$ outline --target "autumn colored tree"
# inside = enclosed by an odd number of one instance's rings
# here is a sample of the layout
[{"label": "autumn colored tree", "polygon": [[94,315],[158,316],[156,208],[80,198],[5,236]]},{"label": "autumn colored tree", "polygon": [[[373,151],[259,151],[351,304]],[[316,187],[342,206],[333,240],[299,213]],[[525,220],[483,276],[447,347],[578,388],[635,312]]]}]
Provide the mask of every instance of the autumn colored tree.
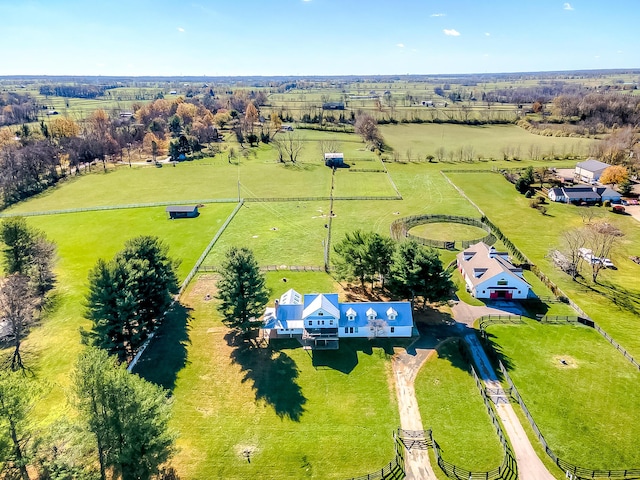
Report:
[{"label": "autumn colored tree", "polygon": [[247,104],[245,115],[245,130],[249,132],[253,133],[254,125],[259,119],[259,114],[258,110],[252,102]]},{"label": "autumn colored tree", "polygon": [[79,135],[80,129],[78,125],[75,121],[70,118],[62,116],[61,118],[60,116],[55,118],[50,122],[49,126],[49,130],[50,134],[53,138],[74,137]]},{"label": "autumn colored tree", "polygon": [[603,184],[621,184],[629,178],[629,174],[627,168],[623,166],[619,165],[612,165],[604,170],[600,178],[600,182]]}]

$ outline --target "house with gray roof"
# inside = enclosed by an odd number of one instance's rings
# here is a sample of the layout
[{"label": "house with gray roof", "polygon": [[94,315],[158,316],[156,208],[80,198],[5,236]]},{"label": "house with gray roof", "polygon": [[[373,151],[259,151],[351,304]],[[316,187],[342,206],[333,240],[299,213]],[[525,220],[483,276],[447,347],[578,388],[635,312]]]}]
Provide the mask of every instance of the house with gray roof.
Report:
[{"label": "house with gray roof", "polygon": [[530,295],[531,287],[524,278],[522,268],[514,266],[510,261],[507,252],[499,252],[492,246],[480,242],[459,253],[456,258],[458,269],[465,280],[467,291],[476,298],[483,299],[501,299],[505,300],[518,299],[527,299]]},{"label": "house with gray roof", "polygon": [[262,330],[264,338],[270,341],[279,338],[297,338],[306,349],[338,349],[340,338],[412,337],[414,325],[410,302],[340,302],[337,294],[301,294],[291,289],[274,302],[274,307],[267,307],[263,316]]},{"label": "house with gray roof", "polygon": [[607,200],[618,204],[621,200],[621,195],[608,187],[584,186],[576,187],[558,187],[550,189],[548,193],[549,199],[555,202],[571,203],[578,204],[584,203],[593,204],[606,201]]}]

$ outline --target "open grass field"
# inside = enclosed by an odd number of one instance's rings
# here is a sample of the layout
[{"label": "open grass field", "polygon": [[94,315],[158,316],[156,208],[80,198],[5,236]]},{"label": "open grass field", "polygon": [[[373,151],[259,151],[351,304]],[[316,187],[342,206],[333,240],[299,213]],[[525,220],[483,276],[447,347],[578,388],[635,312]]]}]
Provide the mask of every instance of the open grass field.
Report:
[{"label": "open grass field", "polygon": [[[638,255],[640,242],[640,232],[637,221],[631,217],[615,215],[601,207],[580,207],[550,202],[546,216],[528,206],[529,200],[517,193],[513,186],[499,175],[487,173],[467,174],[449,173],[449,177],[466,193],[511,240],[605,330],[636,358],[640,358],[640,339],[635,333],[640,326],[640,291],[636,282],[640,267],[629,259],[629,255]],[[561,233],[566,230],[583,226],[582,214],[585,208],[594,209],[599,218],[605,219],[619,227],[626,234],[610,258],[618,266],[617,270],[604,270],[599,276],[599,284],[593,284],[588,276],[580,282],[573,282],[569,277],[554,267],[547,255],[551,249],[559,248],[561,244]]]},{"label": "open grass field", "polygon": [[440,345],[437,349],[437,354],[431,357],[423,367],[416,378],[415,387],[424,428],[432,428],[434,438],[441,447],[443,458],[456,465],[475,472],[488,471],[500,465],[505,455],[470,371],[469,365],[461,356],[456,341],[451,341]]},{"label": "open grass field", "polygon": [[471,240],[481,238],[487,235],[486,231],[480,228],[470,225],[440,222],[438,223],[430,223],[417,226],[410,229],[409,233],[416,236],[433,240],[446,241]]},{"label": "open grass field", "polygon": [[[412,157],[424,160],[426,155],[436,155],[437,148],[444,147],[447,152],[457,152],[460,148],[473,147],[473,159],[479,157],[485,159],[501,159],[506,151],[509,157],[515,155],[521,159],[528,159],[534,157],[533,153],[540,155],[561,155],[573,153],[575,155],[587,155],[588,147],[593,140],[577,138],[546,137],[532,134],[514,125],[493,125],[471,126],[444,124],[405,124],[380,126],[380,130],[387,144],[399,153],[401,158],[405,158],[410,148]],[[445,158],[450,158],[446,153]]]},{"label": "open grass field", "polygon": [[46,232],[48,238],[57,244],[58,261],[56,266],[57,284],[51,304],[42,324],[31,332],[23,343],[25,363],[40,377],[47,380],[51,386],[48,396],[40,402],[38,411],[41,418],[55,419],[66,407],[66,386],[69,382],[69,374],[81,348],[79,327],[89,328],[89,322],[83,318],[83,298],[87,288],[88,272],[99,258],[110,258],[123,247],[126,240],[137,235],[157,235],[170,246],[169,253],[173,258],[182,259],[178,272],[183,279],[203,250],[233,209],[233,205],[214,205],[206,207],[197,219],[168,221],[163,207],[121,211],[89,212],[28,218],[28,223]]},{"label": "open grass field", "polygon": [[352,171],[345,169],[338,169],[336,173],[334,188],[334,196],[385,196],[392,197],[397,195],[397,194],[387,174],[383,172],[364,172]]},{"label": "open grass field", "polygon": [[[340,351],[308,353],[294,343],[285,343],[278,347],[247,352],[228,344],[226,328],[221,324],[213,301],[204,301],[205,294],[216,292],[212,277],[200,276],[182,299],[190,319],[180,322],[154,345],[138,371],[143,376],[151,375],[158,381],[155,364],[161,359],[178,357],[179,372],[165,372],[173,385],[174,411],[173,426],[181,432],[178,442],[180,452],[174,463],[182,478],[271,479],[299,478],[340,479],[367,473],[380,468],[393,457],[392,432],[399,421],[391,377],[389,356],[382,348],[374,347],[366,340],[359,342],[343,342]],[[332,280],[326,274],[287,274],[290,282],[282,283],[281,272],[268,277],[275,296],[291,287],[324,290],[333,289]],[[181,343],[176,340],[184,337],[187,330],[189,340]],[[244,450],[250,452],[250,462],[243,455]]]},{"label": "open grass field", "polygon": [[586,468],[599,469],[613,469],[636,468],[640,465],[640,451],[637,447],[640,431],[637,415],[640,410],[640,392],[637,387],[640,377],[640,373],[594,330],[584,326],[548,325],[528,321],[526,325],[493,325],[488,331],[501,354],[512,378],[545,438],[556,454],[563,459]]}]

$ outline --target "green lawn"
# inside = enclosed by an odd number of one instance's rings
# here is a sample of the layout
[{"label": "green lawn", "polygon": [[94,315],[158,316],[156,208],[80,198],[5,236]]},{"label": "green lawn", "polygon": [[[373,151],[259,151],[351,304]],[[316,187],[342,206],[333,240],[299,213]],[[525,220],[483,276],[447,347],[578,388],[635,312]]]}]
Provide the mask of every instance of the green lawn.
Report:
[{"label": "green lawn", "polygon": [[627,469],[640,467],[640,451],[637,447],[640,431],[638,416],[640,409],[640,373],[594,330],[584,326],[549,325],[528,321],[526,325],[494,325],[487,330],[504,357],[510,374],[546,440],[560,458],[586,468],[599,469]]},{"label": "green lawn", "polygon": [[27,366],[34,369],[41,378],[46,379],[52,387],[47,397],[39,403],[39,414],[53,420],[65,406],[65,387],[69,381],[68,377],[77,355],[81,351],[79,327],[89,328],[89,322],[83,318],[83,297],[86,291],[88,273],[98,258],[110,258],[123,247],[126,240],[137,235],[157,235],[170,246],[169,255],[174,258],[183,260],[178,270],[180,278],[184,278],[211,239],[231,212],[233,205],[215,205],[205,206],[199,218],[169,221],[163,207],[31,217],[27,219],[28,223],[46,232],[47,236],[57,244],[58,261],[56,265],[57,283],[50,307],[41,325],[33,330],[23,342],[24,358]]},{"label": "green lawn", "polygon": [[504,452],[470,371],[468,362],[464,360],[460,353],[456,341],[451,341],[438,347],[437,354],[430,358],[420,371],[415,382],[415,388],[424,427],[432,429],[434,438],[442,448],[442,455],[444,459],[460,467],[477,472],[492,470],[500,465],[504,457]]},{"label": "green lawn", "polygon": [[[579,207],[550,202],[546,216],[529,207],[529,200],[517,193],[513,186],[497,174],[483,173],[466,174],[462,173],[449,173],[449,178],[465,192],[514,243],[576,302],[592,318],[636,358],[640,358],[640,337],[635,333],[640,326],[640,290],[637,280],[640,268],[627,257],[639,254],[640,232],[637,221],[631,217],[615,215],[601,207]],[[611,258],[617,266],[617,270],[604,270],[599,277],[599,285],[592,284],[586,271],[587,280],[580,283],[571,281],[570,277],[555,268],[547,256],[550,250],[561,247],[561,233],[566,230],[583,226],[582,213],[587,208],[594,210],[596,214],[619,227],[625,234]]]},{"label": "green lawn", "polygon": [[470,240],[482,238],[488,235],[486,231],[478,227],[456,223],[437,222],[424,224],[411,228],[409,233],[427,239],[443,241],[453,241]]},{"label": "green lawn", "polygon": [[230,246],[244,246],[252,249],[261,265],[324,265],[323,243],[326,237],[329,208],[329,201],[324,202],[246,202],[226,230],[215,247],[205,261],[205,265],[219,265],[224,253]]},{"label": "green lawn", "polygon": [[[445,124],[403,124],[382,126],[380,130],[387,144],[400,154],[401,158],[406,159],[407,150],[411,150],[412,157],[424,160],[426,155],[436,155],[437,148],[444,147],[447,152],[456,152],[461,148],[473,148],[473,158],[502,159],[505,152],[511,157],[515,154],[521,159],[529,159],[534,157],[533,153],[562,155],[566,154],[587,155],[587,148],[594,140],[575,138],[548,137],[532,134],[514,125],[494,125],[472,126]],[[486,168],[490,168],[493,162],[488,162]],[[513,166],[517,166],[518,162],[512,162]]]},{"label": "green lawn", "polygon": [[[214,478],[241,479],[254,477],[267,479],[330,478],[344,479],[379,469],[393,458],[392,431],[398,426],[399,420],[390,368],[390,357],[382,348],[372,347],[368,340],[342,343],[340,351],[310,353],[288,342],[274,348],[245,352],[228,345],[225,336],[228,332],[221,323],[213,301],[204,301],[205,294],[214,294],[214,284],[210,276],[202,276],[193,282],[183,299],[191,319],[177,323],[175,328],[155,343],[137,372],[161,383],[168,377],[170,386],[174,381],[173,397],[175,402],[173,425],[180,433],[178,444],[180,451],[173,462],[182,478]],[[300,274],[277,272],[269,276],[269,285],[276,296],[292,286],[300,291],[333,289],[333,281],[325,274]],[[173,358],[179,372],[164,371],[164,378],[158,378],[156,363],[167,358]],[[250,464],[241,453],[246,450],[251,452]],[[285,274],[289,281],[281,282]]]}]

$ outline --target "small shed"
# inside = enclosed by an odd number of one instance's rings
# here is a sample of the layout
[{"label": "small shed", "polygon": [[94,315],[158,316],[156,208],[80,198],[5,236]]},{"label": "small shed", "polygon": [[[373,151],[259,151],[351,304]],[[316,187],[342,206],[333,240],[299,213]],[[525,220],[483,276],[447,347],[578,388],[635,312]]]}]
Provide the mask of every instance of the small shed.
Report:
[{"label": "small shed", "polygon": [[185,218],[194,218],[199,215],[198,206],[167,206],[166,211],[170,219]]},{"label": "small shed", "polygon": [[332,168],[338,168],[345,167],[344,158],[344,154],[342,153],[332,152],[334,153],[325,153],[324,155],[325,165]]}]

